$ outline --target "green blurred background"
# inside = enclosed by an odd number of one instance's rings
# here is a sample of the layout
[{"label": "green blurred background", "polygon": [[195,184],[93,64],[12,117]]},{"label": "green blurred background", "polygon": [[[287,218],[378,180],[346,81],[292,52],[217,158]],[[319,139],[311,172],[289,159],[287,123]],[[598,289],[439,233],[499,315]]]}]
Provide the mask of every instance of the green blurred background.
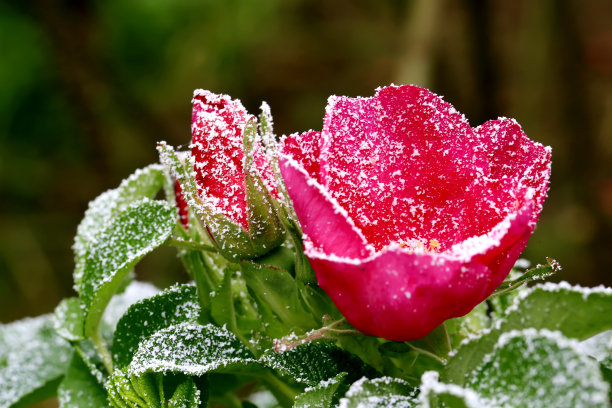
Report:
[{"label": "green blurred background", "polygon": [[[544,263],[546,255],[558,259],[564,268],[557,278],[585,285],[612,284],[612,3],[608,0],[517,0],[513,1],[401,0],[69,0],[5,1],[0,2],[0,322],[51,311],[60,299],[72,294],[72,238],[89,201],[139,168],[157,160],[155,145],[160,139],[179,146],[189,144],[192,90],[200,87],[239,98],[251,112],[257,112],[262,99],[271,105],[278,134],[320,128],[328,95],[370,96],[379,85],[410,83],[425,86],[442,95],[468,117],[473,127],[498,116],[515,117],[532,139],[554,147],[551,189],[541,219],[524,255],[535,263]],[[171,248],[148,257],[137,269],[139,277],[163,286],[185,278]]]}]

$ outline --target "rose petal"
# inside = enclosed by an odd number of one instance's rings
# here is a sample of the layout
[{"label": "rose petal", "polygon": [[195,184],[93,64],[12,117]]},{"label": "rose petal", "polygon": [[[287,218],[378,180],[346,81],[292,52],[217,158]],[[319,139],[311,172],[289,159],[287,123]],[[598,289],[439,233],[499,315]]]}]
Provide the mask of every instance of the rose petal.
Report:
[{"label": "rose petal", "polygon": [[470,222],[474,217],[474,207],[465,205],[466,196],[481,196],[484,186],[473,183],[478,176],[489,172],[483,153],[475,149],[475,137],[466,119],[449,104],[428,90],[411,86],[384,88],[371,98],[330,97],[322,134],[323,140],[321,155],[321,182],[348,212],[370,243],[379,249],[393,242],[415,239],[428,241],[434,239],[442,244],[442,250],[470,236],[481,234],[485,231],[474,229]]},{"label": "rose petal", "polygon": [[492,192],[489,202],[494,210],[503,216],[515,211],[517,207],[525,206],[525,199],[535,202],[531,223],[535,225],[547,193],[551,169],[551,149],[529,139],[515,120],[506,118],[501,118],[497,120],[488,121],[474,130],[485,151],[490,165],[490,184]]},{"label": "rose petal", "polygon": [[458,317],[467,313],[485,297],[491,273],[487,266],[474,262],[468,263],[442,258],[438,255],[408,253],[399,249],[384,252],[362,262],[349,262],[322,255],[314,251],[307,252],[319,283],[348,321],[356,328],[365,333],[397,341],[413,340],[423,337],[448,318]]},{"label": "rose petal", "polygon": [[302,168],[299,163],[285,155],[279,155],[280,169],[295,210],[308,244],[327,253],[345,257],[368,257],[372,252],[360,231],[355,226],[348,217],[346,213],[330,195],[325,193],[323,187]]},{"label": "rose petal", "polygon": [[182,188],[179,181],[175,179],[174,186],[174,190],[175,200],[178,210],[179,215],[179,219],[181,223],[185,229],[189,229],[189,209],[187,201],[183,193]]},{"label": "rose petal", "polygon": [[311,178],[319,181],[320,164],[319,163],[321,136],[321,132],[311,131],[300,134],[293,134],[285,138],[281,141],[280,152],[293,158],[307,171]]}]

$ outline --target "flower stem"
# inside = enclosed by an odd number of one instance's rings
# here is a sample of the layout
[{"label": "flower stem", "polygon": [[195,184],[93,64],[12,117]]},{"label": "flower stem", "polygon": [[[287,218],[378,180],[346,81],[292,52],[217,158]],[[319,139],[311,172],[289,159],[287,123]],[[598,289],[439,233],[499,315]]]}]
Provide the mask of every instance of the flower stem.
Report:
[{"label": "flower stem", "polygon": [[112,358],[111,354],[102,338],[99,329],[91,339],[108,373],[112,375],[113,369],[113,365]]},{"label": "flower stem", "polygon": [[198,243],[193,241],[187,241],[179,239],[172,238],[167,240],[167,244],[178,248],[195,250],[199,250],[208,252],[219,253],[215,247],[203,244]]},{"label": "flower stem", "polygon": [[419,353],[430,357],[438,361],[444,365],[446,364],[446,359],[445,359],[434,354],[426,350],[420,348],[413,345],[409,342],[405,342],[405,344],[406,344],[415,351]]},{"label": "flower stem", "polygon": [[295,398],[299,393],[294,390],[290,386],[279,379],[273,374],[267,371],[263,376],[262,380],[267,386],[270,391],[275,397],[281,406],[293,406]]},{"label": "flower stem", "polygon": [[444,321],[442,324],[442,325],[445,335],[447,343],[449,353],[453,352],[450,336],[446,325]]}]

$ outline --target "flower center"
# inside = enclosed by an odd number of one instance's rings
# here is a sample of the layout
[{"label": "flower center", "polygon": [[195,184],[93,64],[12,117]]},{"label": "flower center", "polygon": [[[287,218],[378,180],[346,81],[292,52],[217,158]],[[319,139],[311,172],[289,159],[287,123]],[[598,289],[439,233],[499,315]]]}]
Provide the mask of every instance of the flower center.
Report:
[{"label": "flower center", "polygon": [[441,243],[435,239],[430,239],[427,243],[427,240],[420,240],[412,239],[407,241],[403,241],[403,240],[399,242],[399,247],[403,249],[409,253],[438,253],[441,247]]}]

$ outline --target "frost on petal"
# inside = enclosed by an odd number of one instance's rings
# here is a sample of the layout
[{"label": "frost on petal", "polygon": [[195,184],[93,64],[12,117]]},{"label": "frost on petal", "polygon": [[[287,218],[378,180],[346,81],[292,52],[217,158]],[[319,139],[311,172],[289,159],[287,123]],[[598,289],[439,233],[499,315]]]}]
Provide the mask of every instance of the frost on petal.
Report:
[{"label": "frost on petal", "polygon": [[[289,137],[283,151],[289,164],[283,173],[287,185],[295,188],[291,197],[305,236],[305,250],[321,286],[351,323],[363,332],[398,341],[420,338],[447,319],[464,315],[494,291],[506,276],[524,248],[533,230],[547,192],[550,169],[550,149],[528,139],[515,121],[507,119],[492,120],[473,130],[463,115],[430,91],[413,86],[381,88],[373,98],[330,97],[317,151],[308,144],[310,135]],[[358,245],[362,236],[366,244]]]},{"label": "frost on petal", "polygon": [[442,244],[441,251],[470,236],[480,234],[467,227],[474,216],[472,207],[466,205],[466,197],[482,194],[482,188],[473,182],[489,168],[482,153],[475,151],[473,144],[473,132],[465,117],[436,95],[427,90],[411,86],[382,88],[373,98],[331,97],[327,109],[322,137],[321,158],[321,182],[349,213],[351,217],[378,250],[390,243],[413,239],[436,240]]},{"label": "frost on petal", "polygon": [[[234,100],[227,95],[219,95],[203,90],[194,91],[192,119],[192,155],[195,159],[194,168],[200,197],[248,230],[248,221],[245,179],[243,135],[250,116],[239,100]],[[272,170],[259,143],[255,142],[253,162],[255,170],[262,179],[267,189],[277,198],[278,194]]]},{"label": "frost on petal", "polygon": [[232,100],[228,95],[217,95],[208,91],[196,90],[194,93],[192,119],[192,155],[195,159],[195,171],[199,195],[205,199],[210,200],[215,207],[244,227],[248,228],[246,209],[245,182],[243,168],[243,142],[242,135],[249,115],[239,100]]},{"label": "frost on petal", "polygon": [[281,154],[279,158],[281,172],[290,197],[304,234],[307,238],[306,244],[331,254],[336,254],[340,256],[359,258],[371,255],[371,250],[360,231],[353,224],[344,210],[329,196],[318,182],[310,177],[305,170],[301,168],[297,162]]},{"label": "frost on petal", "polygon": [[179,219],[184,228],[189,229],[189,210],[187,201],[183,193],[182,188],[179,181],[175,179],[174,187],[175,201],[178,209]]},{"label": "frost on petal", "polygon": [[517,122],[511,119],[502,118],[486,122],[474,130],[479,141],[487,155],[487,159],[490,164],[490,174],[488,178],[489,187],[492,194],[489,198],[490,205],[499,215],[504,216],[515,211],[526,204],[526,200],[535,202],[531,219],[532,227],[537,220],[547,193],[551,167],[551,149],[528,139]]},{"label": "frost on petal", "polygon": [[321,137],[321,132],[309,131],[301,134],[293,134],[283,139],[281,147],[281,152],[294,158],[308,173],[310,177],[318,181],[319,181],[320,166],[319,161]]},{"label": "frost on petal", "polygon": [[347,262],[333,257],[317,255],[314,251],[307,252],[319,283],[342,313],[353,326],[364,333],[399,341],[413,340],[424,336],[445,320],[466,314],[485,297],[490,277],[490,270],[482,264],[445,259],[438,255],[407,253],[399,249],[383,252],[361,262]]}]

